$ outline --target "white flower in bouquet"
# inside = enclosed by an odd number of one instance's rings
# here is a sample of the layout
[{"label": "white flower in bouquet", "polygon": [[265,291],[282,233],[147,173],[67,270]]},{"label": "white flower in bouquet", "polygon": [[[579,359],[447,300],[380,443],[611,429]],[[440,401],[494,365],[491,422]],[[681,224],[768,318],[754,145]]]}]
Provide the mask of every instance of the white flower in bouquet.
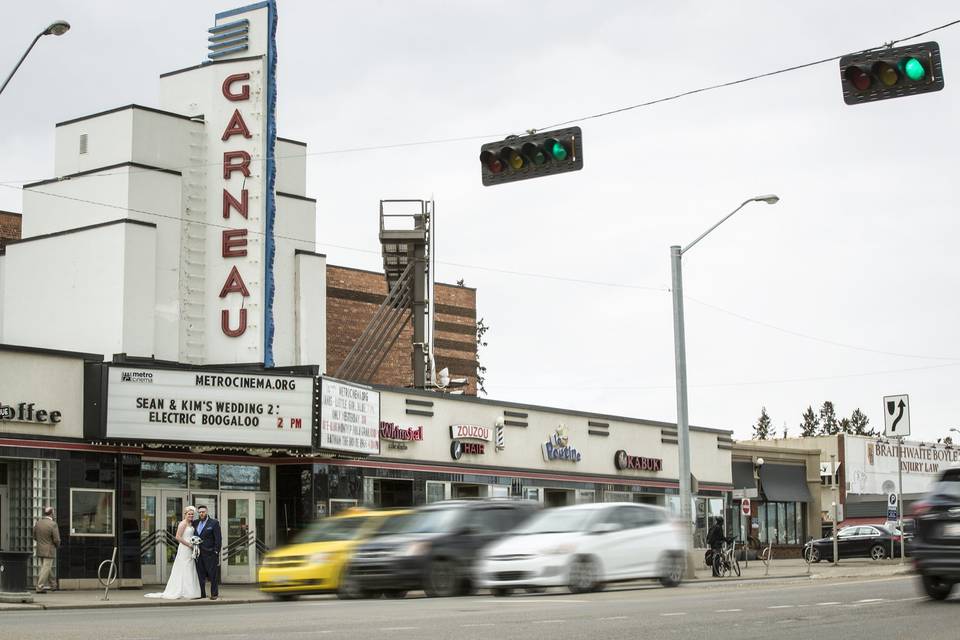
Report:
[{"label": "white flower in bouquet", "polygon": [[193,535],[189,540],[192,546],[193,557],[196,558],[199,556],[200,550],[199,546],[202,540],[199,536]]}]

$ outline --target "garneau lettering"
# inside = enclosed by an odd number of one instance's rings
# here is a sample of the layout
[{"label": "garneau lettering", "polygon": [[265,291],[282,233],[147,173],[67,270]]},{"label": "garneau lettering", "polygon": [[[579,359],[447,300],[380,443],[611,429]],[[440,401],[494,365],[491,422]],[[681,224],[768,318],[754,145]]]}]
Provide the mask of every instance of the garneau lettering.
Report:
[{"label": "garneau lettering", "polygon": [[292,391],[296,390],[296,379],[261,377],[229,376],[220,375],[196,375],[194,385],[204,387],[216,387],[245,389],[286,390]]}]

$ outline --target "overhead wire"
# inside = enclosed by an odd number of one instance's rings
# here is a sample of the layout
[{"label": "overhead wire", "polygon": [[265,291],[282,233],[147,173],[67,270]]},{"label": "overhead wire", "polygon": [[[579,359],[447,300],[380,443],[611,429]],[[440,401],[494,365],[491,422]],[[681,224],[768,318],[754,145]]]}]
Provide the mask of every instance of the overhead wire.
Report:
[{"label": "overhead wire", "polygon": [[[534,132],[614,115],[702,93],[758,80],[799,70],[839,60],[845,53],[742,78],[726,82],[714,84],[643,102],[571,119],[526,131]],[[271,156],[275,160],[290,159],[396,149],[420,146],[436,145],[503,137],[510,134],[496,134],[474,135],[376,145],[332,149],[282,156]],[[960,24],[960,18],[912,35],[903,37],[861,51],[865,52],[878,50],[911,40]],[[186,164],[179,167],[165,167],[174,170],[184,170],[208,166],[215,166],[221,163]],[[25,180],[8,180],[0,181],[0,185],[27,184],[44,180],[44,178]],[[116,173],[91,173],[64,179],[83,179],[120,174]],[[269,157],[252,158],[251,162],[262,162]]]}]

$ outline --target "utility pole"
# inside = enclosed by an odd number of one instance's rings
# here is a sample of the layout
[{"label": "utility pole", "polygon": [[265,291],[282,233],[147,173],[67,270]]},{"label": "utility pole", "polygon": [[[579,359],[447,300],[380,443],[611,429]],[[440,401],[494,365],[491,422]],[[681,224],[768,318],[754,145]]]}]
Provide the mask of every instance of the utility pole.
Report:
[{"label": "utility pole", "polygon": [[832,479],[831,490],[833,495],[832,506],[832,535],[833,557],[833,566],[837,566],[838,562],[837,520],[838,510],[838,506],[837,501],[838,497],[836,479],[836,454],[831,454],[831,469]]},{"label": "utility pole", "polygon": [[900,564],[904,564],[905,558],[903,520],[902,476],[902,443],[903,439],[902,436],[898,438],[897,456],[898,464],[898,505],[898,528],[900,533],[901,545]]}]

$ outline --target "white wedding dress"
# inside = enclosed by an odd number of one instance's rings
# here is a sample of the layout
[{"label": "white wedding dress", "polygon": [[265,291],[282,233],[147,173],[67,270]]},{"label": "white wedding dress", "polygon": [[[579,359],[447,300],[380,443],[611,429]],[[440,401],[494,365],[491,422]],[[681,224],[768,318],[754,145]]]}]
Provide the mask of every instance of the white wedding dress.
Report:
[{"label": "white wedding dress", "polygon": [[[168,599],[199,599],[201,595],[199,581],[195,562],[192,550],[188,547],[178,542],[178,548],[171,573],[163,593],[146,593],[144,597]],[[194,536],[195,528],[189,525],[184,531],[182,537],[188,540]]]}]

